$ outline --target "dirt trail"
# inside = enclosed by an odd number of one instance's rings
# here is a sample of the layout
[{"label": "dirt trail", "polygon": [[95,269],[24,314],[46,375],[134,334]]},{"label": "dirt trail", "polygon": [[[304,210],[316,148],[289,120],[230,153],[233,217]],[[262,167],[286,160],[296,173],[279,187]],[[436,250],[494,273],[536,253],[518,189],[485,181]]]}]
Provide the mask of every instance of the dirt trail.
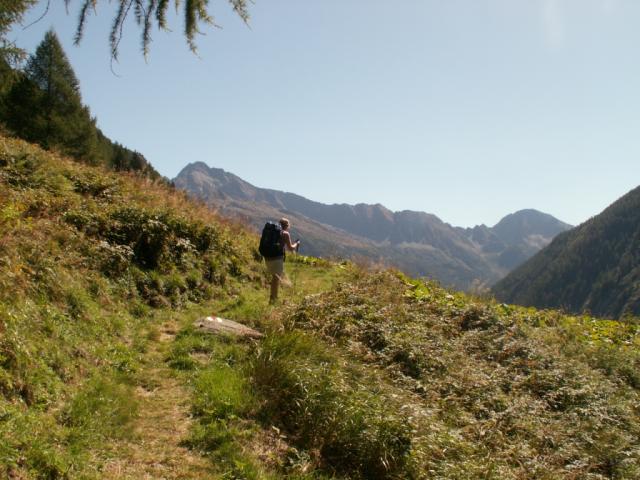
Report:
[{"label": "dirt trail", "polygon": [[169,324],[165,324],[158,339],[149,343],[149,350],[145,356],[144,366],[141,374],[146,382],[146,388],[138,387],[136,391],[139,403],[139,415],[134,424],[134,434],[131,440],[120,441],[109,447],[114,458],[107,460],[102,471],[105,478],[141,480],[148,479],[216,479],[211,462],[207,459],[181,445],[186,438],[192,421],[189,414],[189,394],[164,361],[165,353],[175,336],[176,326]]}]

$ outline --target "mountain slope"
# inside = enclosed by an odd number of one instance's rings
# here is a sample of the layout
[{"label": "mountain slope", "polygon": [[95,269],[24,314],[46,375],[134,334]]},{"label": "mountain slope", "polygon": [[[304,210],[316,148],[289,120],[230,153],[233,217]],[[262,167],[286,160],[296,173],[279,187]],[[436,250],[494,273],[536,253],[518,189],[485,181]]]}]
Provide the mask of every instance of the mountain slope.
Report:
[{"label": "mountain slope", "polygon": [[532,210],[523,210],[507,217],[494,227],[479,226],[472,229],[455,228],[431,214],[413,211],[392,212],[380,204],[372,205],[322,204],[292,193],[255,187],[237,176],[217,168],[210,168],[201,161],[186,166],[174,180],[176,186],[203,200],[227,215],[243,218],[259,230],[268,218],[292,217],[294,234],[302,236],[304,252],[316,256],[331,257],[360,258],[395,266],[411,275],[429,277],[464,290],[494,283],[516,265],[528,258],[546,244],[558,233],[571,227],[548,215]]},{"label": "mountain slope", "polygon": [[99,472],[105,460],[105,443],[131,437],[130,427],[144,401],[136,392],[144,387],[154,388],[142,365],[150,340],[159,336],[159,317],[179,318],[184,308],[222,297],[234,284],[260,279],[251,249],[254,238],[162,184],[131,174],[118,173],[73,162],[29,144],[0,136],[0,478],[118,478]]},{"label": "mountain slope", "polygon": [[521,264],[545,246],[559,233],[569,230],[571,226],[547,214],[531,209],[525,209],[508,215],[502,219],[494,227],[490,228],[483,225],[465,230],[466,235],[473,241],[478,243],[484,255],[504,270],[509,271]]},{"label": "mountain slope", "polygon": [[618,317],[627,312],[640,314],[640,186],[619,199],[600,214],[572,230],[556,237],[551,244],[494,286],[493,291],[497,298],[508,302],[547,308],[563,308],[573,312],[589,311],[597,315]]},{"label": "mountain slope", "polygon": [[[79,165],[28,144],[0,137],[0,479],[102,479],[159,478],[193,480],[216,478],[316,480],[334,478],[361,480],[496,478],[503,479],[640,479],[640,326],[633,322],[619,322],[504,305],[444,289],[436,283],[413,280],[394,271],[374,271],[354,265],[292,255],[285,266],[293,284],[282,292],[284,303],[271,307],[262,267],[254,251],[257,237],[176,191],[137,176]],[[261,330],[265,338],[252,341],[204,333],[193,321],[214,313]]]}]

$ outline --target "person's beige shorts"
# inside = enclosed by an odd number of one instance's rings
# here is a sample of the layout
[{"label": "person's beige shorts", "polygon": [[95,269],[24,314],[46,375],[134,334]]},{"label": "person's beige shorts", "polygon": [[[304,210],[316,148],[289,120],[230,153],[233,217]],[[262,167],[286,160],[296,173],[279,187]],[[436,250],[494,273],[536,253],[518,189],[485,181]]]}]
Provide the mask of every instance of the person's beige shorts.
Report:
[{"label": "person's beige shorts", "polygon": [[279,258],[277,259],[265,259],[266,266],[267,268],[267,272],[270,274],[276,275],[283,278],[284,272],[284,258]]}]

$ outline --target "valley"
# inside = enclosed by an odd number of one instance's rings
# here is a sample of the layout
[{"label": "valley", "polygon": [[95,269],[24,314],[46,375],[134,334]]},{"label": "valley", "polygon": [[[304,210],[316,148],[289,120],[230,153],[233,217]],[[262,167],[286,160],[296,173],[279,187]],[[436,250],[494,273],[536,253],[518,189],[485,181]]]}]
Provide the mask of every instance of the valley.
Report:
[{"label": "valley", "polygon": [[545,246],[559,233],[572,227],[549,215],[533,210],[523,210],[507,216],[492,228],[482,225],[471,228],[453,227],[432,214],[411,211],[393,212],[380,205],[321,204],[295,194],[255,187],[232,174],[199,162],[186,166],[172,183],[221,213],[242,220],[259,231],[267,220],[288,217],[293,221],[294,229],[303,239],[303,249],[307,254],[329,258],[346,258],[397,267],[411,276],[422,276],[439,281],[444,285],[467,291],[483,291]]}]

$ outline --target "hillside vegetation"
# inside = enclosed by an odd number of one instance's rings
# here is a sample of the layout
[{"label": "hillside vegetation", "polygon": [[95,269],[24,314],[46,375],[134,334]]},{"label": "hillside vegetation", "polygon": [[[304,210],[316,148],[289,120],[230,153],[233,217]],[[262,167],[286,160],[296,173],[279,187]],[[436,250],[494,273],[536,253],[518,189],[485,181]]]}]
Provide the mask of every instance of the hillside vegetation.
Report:
[{"label": "hillside vegetation", "polygon": [[[632,479],[640,477],[640,339],[638,321],[616,322],[506,305],[457,293],[395,272],[293,255],[286,261],[291,284],[279,306],[269,307],[265,278],[255,253],[256,238],[167,187],[139,177],[77,164],[19,140],[0,138],[0,476],[14,478],[427,479]],[[261,341],[212,336],[196,329],[194,319],[214,313],[255,327],[266,335]]]},{"label": "hillside vegetation", "polygon": [[4,473],[21,472],[29,478],[61,478],[74,475],[97,443],[110,436],[124,434],[119,428],[129,422],[136,411],[132,388],[145,379],[136,377],[155,313],[210,299],[232,289],[232,284],[255,278],[246,236],[212,216],[206,209],[185,201],[183,196],[139,177],[118,175],[72,162],[15,139],[0,138],[0,374],[0,464]]},{"label": "hillside vegetation", "polygon": [[561,234],[547,247],[495,285],[492,290],[496,296],[503,301],[545,308],[562,308],[575,313],[587,311],[595,315],[617,318],[627,315],[640,315],[640,186],[625,195],[598,215],[571,231]]}]

